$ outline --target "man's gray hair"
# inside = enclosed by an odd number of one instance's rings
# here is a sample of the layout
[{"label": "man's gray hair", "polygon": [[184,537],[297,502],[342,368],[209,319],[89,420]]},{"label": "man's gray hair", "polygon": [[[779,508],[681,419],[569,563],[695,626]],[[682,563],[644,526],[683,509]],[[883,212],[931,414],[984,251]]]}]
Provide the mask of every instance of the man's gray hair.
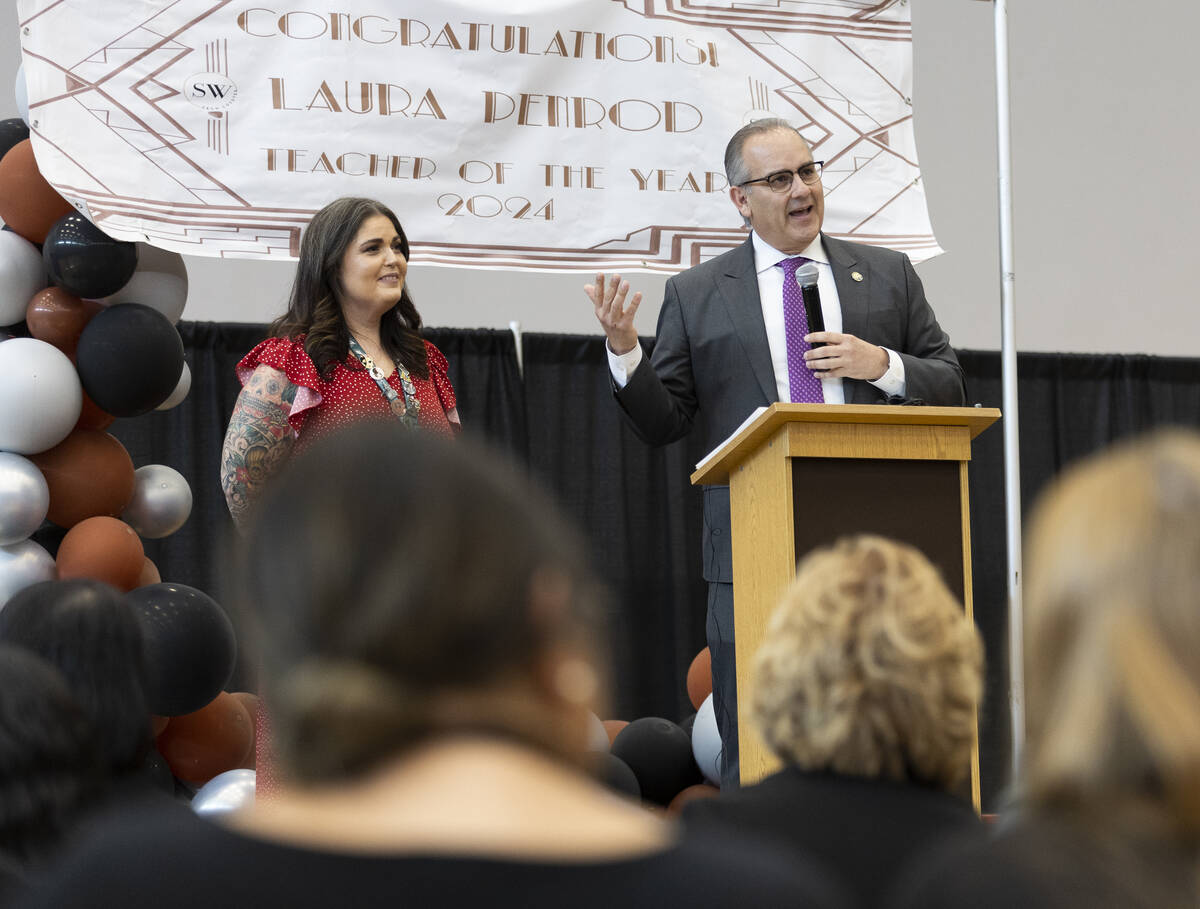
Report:
[{"label": "man's gray hair", "polygon": [[787,121],[781,118],[769,117],[752,121],[739,129],[730,139],[725,150],[724,162],[726,175],[729,185],[734,186],[752,178],[746,171],[743,155],[744,146],[751,137],[777,130],[784,130],[794,132],[799,135],[799,131]]}]

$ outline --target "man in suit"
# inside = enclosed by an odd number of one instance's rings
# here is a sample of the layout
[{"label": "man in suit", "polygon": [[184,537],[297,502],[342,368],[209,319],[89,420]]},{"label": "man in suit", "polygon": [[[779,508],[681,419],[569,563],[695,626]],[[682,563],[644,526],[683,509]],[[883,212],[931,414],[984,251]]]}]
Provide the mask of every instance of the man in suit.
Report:
[{"label": "man in suit", "polygon": [[[642,294],[628,299],[629,283],[600,275],[586,290],[605,333],[616,399],[638,435],[652,445],[666,444],[694,432],[707,452],[729,436],[754,409],[778,400],[835,403],[884,403],[894,395],[941,405],[965,404],[965,387],[958,361],[928,302],[906,254],[838,240],[821,234],[825,202],[819,167],[803,137],[784,120],[752,121],[732,136],[724,155],[731,200],[752,231],[744,244],[668,280],[650,363],[644,363],[634,319]],[[737,786],[738,776],[729,495],[727,486],[704,488],[703,570],[709,588],[706,630],[712,661],[714,707],[723,743],[722,785]],[[816,264],[825,331],[809,333],[792,284],[797,266],[805,260]]]}]

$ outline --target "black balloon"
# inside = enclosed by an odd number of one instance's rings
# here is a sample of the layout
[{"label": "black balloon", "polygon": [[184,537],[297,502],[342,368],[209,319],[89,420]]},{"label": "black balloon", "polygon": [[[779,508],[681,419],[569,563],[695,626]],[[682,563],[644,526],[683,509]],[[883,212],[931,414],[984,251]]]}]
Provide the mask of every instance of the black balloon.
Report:
[{"label": "black balloon", "polygon": [[666,719],[648,717],[635,720],[621,730],[612,743],[611,753],[625,762],[636,776],[644,800],[665,806],[683,789],[703,780],[693,755],[690,737],[680,726]]},{"label": "black balloon", "polygon": [[126,596],[142,630],[147,670],[147,695],[151,713],[161,716],[176,716],[196,711],[210,703],[222,690],[231,677],[235,665],[236,645],[232,623],[219,605],[202,591],[182,584],[161,583],[133,589]]},{"label": "black balloon", "polygon": [[111,306],[96,314],[81,333],[76,352],[78,373],[84,390],[101,410],[118,417],[132,417],[152,411],[173,393],[182,374],[184,363],[184,347],[177,330],[163,314],[143,304],[126,303]]},{"label": "black balloon", "polygon": [[53,283],[80,297],[94,299],[111,295],[127,284],[137,268],[137,249],[134,243],[112,239],[81,214],[72,212],[59,219],[51,228],[44,241],[42,249],[45,266]]},{"label": "black balloon", "polygon": [[608,752],[594,752],[587,755],[592,761],[593,771],[596,777],[609,788],[617,792],[631,797],[636,800],[641,800],[641,790],[637,778],[628,765],[623,760]]},{"label": "black balloon", "polygon": [[19,118],[11,118],[0,121],[0,159],[15,145],[30,137],[29,129],[23,121]]}]

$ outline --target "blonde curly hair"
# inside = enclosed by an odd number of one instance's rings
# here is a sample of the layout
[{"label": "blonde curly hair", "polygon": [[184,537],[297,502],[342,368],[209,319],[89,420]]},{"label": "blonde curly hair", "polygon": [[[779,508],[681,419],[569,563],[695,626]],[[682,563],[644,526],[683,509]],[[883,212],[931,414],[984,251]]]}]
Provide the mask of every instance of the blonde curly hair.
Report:
[{"label": "blonde curly hair", "polygon": [[823,769],[863,777],[918,781],[951,788],[963,777],[975,737],[976,711],[982,688],[982,644],[978,631],[927,559],[913,547],[876,536],[857,535],[815,551],[801,561],[795,579],[770,620],[756,659],[753,704],[754,719],[767,745],[784,761],[810,770]]}]

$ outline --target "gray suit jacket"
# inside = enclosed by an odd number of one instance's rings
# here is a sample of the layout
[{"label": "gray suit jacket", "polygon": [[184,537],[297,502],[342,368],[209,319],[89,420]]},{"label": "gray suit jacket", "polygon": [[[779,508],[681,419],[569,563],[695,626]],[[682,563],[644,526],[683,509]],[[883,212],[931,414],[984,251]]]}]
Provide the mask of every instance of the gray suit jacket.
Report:
[{"label": "gray suit jacket", "polygon": [[[614,394],[637,434],[648,443],[661,446],[695,432],[706,452],[728,437],[754,409],[777,401],[777,390],[759,296],[752,243],[749,238],[741,246],[671,278],[666,285],[653,353]],[[896,251],[823,237],[840,299],[844,332],[898,352],[904,361],[907,396],[940,405],[964,405],[966,393],[962,372],[945,332],[940,328],[907,255]],[[728,487],[706,487],[704,502],[704,578],[709,581],[732,582]],[[843,380],[846,402],[858,404],[884,403],[884,394],[865,380]]]}]

